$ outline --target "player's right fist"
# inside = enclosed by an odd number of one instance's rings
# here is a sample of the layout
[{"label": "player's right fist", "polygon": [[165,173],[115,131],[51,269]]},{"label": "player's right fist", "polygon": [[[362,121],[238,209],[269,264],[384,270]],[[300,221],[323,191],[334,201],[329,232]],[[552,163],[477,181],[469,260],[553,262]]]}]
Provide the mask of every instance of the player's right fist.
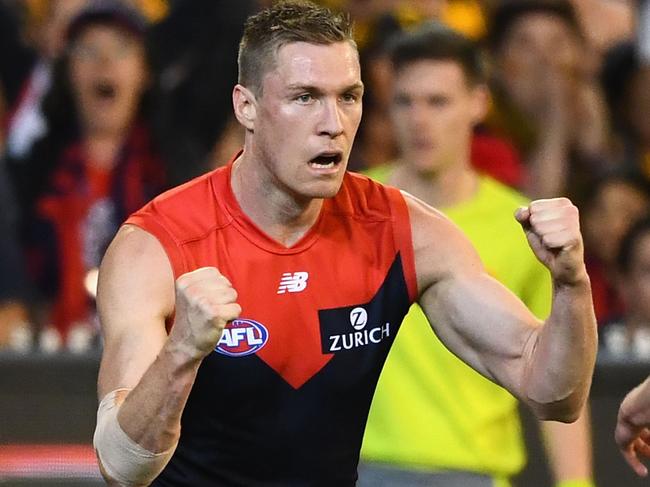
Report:
[{"label": "player's right fist", "polygon": [[228,279],[224,276],[214,267],[203,267],[182,275],[176,281],[176,298],[175,321],[170,334],[170,339],[192,358],[201,359],[211,352],[217,344],[228,321],[238,318],[241,312],[241,308],[237,301],[237,293]]}]

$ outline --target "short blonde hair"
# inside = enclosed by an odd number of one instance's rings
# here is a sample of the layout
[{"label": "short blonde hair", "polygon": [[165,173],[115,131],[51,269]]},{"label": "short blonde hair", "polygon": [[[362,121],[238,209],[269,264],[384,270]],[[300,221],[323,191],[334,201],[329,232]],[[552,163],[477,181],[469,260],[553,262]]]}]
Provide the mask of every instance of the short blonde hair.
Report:
[{"label": "short blonde hair", "polygon": [[353,37],[352,24],[348,14],[334,13],[330,10],[307,1],[282,1],[248,18],[245,25],[244,34],[240,43],[238,59],[239,75],[238,82],[258,94],[262,94],[262,77],[274,67],[277,52],[283,45],[294,42],[303,42],[325,45],[345,41],[349,42],[356,47]]}]

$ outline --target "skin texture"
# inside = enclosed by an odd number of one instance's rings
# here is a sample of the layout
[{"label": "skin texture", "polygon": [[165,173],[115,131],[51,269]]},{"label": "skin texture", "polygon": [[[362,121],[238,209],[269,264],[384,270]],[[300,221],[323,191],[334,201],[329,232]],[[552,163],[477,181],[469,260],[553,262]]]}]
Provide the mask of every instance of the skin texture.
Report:
[{"label": "skin texture", "polygon": [[[645,478],[648,474],[648,468],[641,462],[650,457],[650,377],[626,395],[619,409],[617,425],[615,431],[615,439],[624,458],[634,471],[639,475]],[[650,233],[644,233],[636,242],[633,248],[631,261],[628,272],[621,276],[619,285],[627,307],[626,325],[629,338],[636,331],[642,327],[646,327],[650,316],[650,249]]]},{"label": "skin texture", "polygon": [[[472,248],[458,230],[434,209],[407,195],[421,304],[453,351],[481,372],[499,382],[533,406],[539,416],[568,421],[575,419],[586,398],[595,354],[595,325],[591,311],[588,279],[584,269],[576,208],[565,199],[536,202],[517,215],[535,248],[551,267],[556,283],[554,310],[545,327],[533,317],[520,301],[487,275]],[[180,435],[180,418],[202,358],[216,345],[226,322],[238,316],[237,293],[215,268],[201,268],[174,281],[170,265],[158,240],[142,230],[125,225],[111,245],[100,270],[98,303],[105,343],[99,378],[99,397],[122,386],[133,390],[120,396],[119,423],[128,436],[149,451],[160,452],[172,447]],[[265,74],[261,96],[238,84],[232,93],[236,118],[246,129],[244,152],[234,166],[231,182],[235,197],[248,216],[268,235],[288,247],[300,239],[315,222],[324,199],[338,192],[361,113],[362,86],[357,53],[352,43],[342,42],[323,46],[294,42],[280,47],[274,67]],[[340,161],[331,168],[314,167],[309,161],[324,151],[340,154]],[[503,322],[504,333],[497,337],[476,326],[476,318]],[[169,337],[164,323],[175,309],[175,321]]]},{"label": "skin texture", "polygon": [[615,439],[624,458],[633,470],[641,477],[647,477],[648,469],[641,461],[650,458],[650,377],[641,384],[627,394],[619,409],[618,418],[615,433]]}]

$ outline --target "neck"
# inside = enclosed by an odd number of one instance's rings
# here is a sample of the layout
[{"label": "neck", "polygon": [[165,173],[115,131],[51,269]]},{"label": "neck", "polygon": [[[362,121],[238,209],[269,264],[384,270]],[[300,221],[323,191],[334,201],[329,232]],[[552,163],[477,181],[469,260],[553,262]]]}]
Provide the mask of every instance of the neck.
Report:
[{"label": "neck", "polygon": [[124,142],[125,137],[123,134],[101,133],[90,133],[85,136],[83,143],[85,152],[87,153],[89,163],[101,168],[109,169],[114,166],[118,154]]},{"label": "neck", "polygon": [[301,239],[317,221],[323,203],[323,199],[301,198],[282,187],[280,182],[258,161],[253,161],[250,152],[244,151],[233,165],[231,177],[231,185],[235,198],[243,211],[263,232],[286,247],[290,247]]},{"label": "neck", "polygon": [[478,189],[478,174],[467,164],[452,164],[438,172],[424,173],[417,171],[412,164],[403,161],[396,168],[389,183],[401,188],[434,207],[439,208],[451,207],[462,203],[472,198]]}]

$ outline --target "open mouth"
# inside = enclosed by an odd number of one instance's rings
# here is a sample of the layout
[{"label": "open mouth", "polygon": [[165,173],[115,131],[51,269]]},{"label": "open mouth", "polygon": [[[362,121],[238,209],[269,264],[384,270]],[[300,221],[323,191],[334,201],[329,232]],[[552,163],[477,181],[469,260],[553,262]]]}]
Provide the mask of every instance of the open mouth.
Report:
[{"label": "open mouth", "polygon": [[332,168],[339,164],[342,160],[343,155],[339,152],[327,152],[320,154],[316,157],[309,161],[310,166],[321,169],[325,169]]},{"label": "open mouth", "polygon": [[102,81],[97,83],[93,86],[93,91],[95,95],[100,99],[105,100],[113,100],[117,94],[117,90],[114,84],[110,82],[106,81]]}]

